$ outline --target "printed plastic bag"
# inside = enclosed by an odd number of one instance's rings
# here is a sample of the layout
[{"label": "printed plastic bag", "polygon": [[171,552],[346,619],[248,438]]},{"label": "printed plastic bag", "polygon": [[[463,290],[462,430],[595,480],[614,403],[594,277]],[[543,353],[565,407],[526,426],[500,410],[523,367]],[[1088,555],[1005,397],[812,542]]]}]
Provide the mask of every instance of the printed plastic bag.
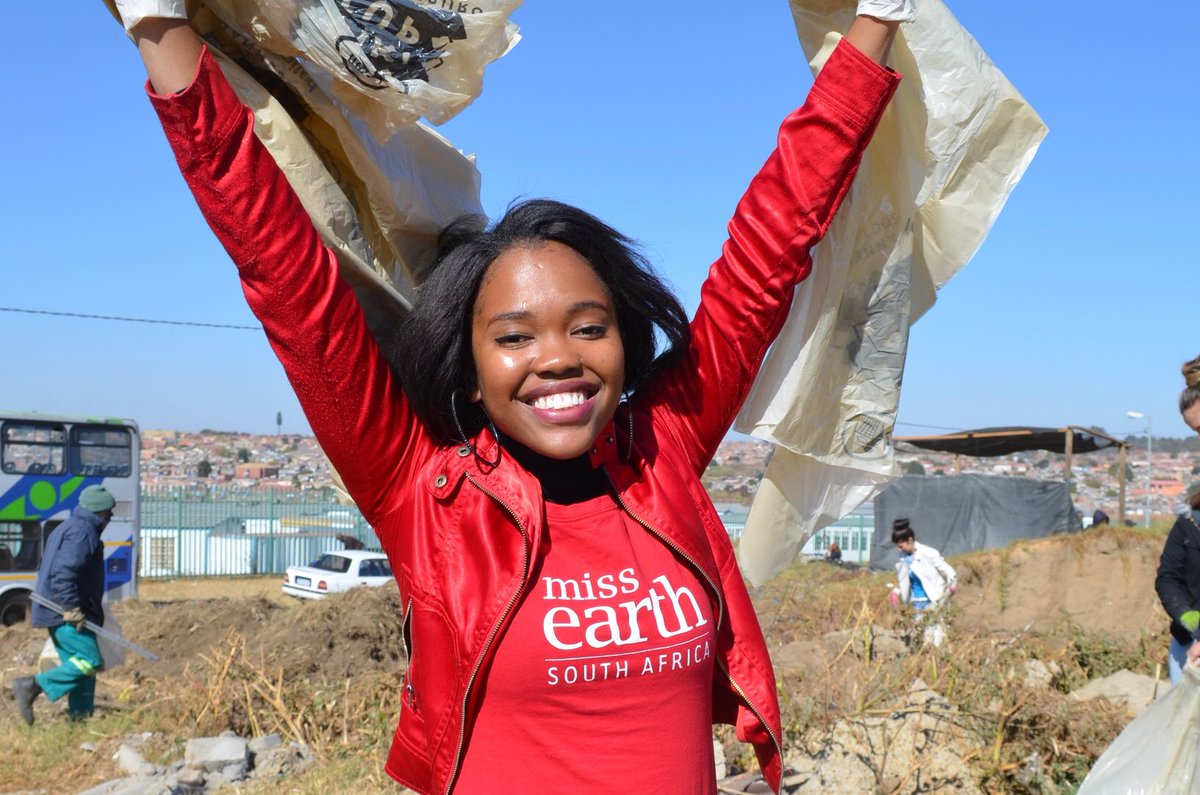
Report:
[{"label": "printed plastic bag", "polygon": [[[850,512],[897,475],[891,443],[910,325],[933,305],[938,289],[973,257],[1046,133],[1042,121],[939,0],[920,0],[916,21],[900,26],[891,61],[904,78],[867,151],[851,191],[822,242],[813,250],[814,272],[798,289],[793,308],[734,427],[777,445],[753,503],[739,547],[742,570],[758,585],[788,566],[812,534]],[[827,32],[849,28],[855,4],[834,0],[790,0],[802,45],[817,70],[840,38]]]},{"label": "printed plastic bag", "polygon": [[298,58],[297,62],[329,95],[345,105],[350,115],[365,122],[382,143],[399,127],[423,117],[437,125],[449,120],[480,94],[485,66],[505,54],[519,39],[517,28],[507,20],[522,0],[256,0],[202,0],[225,23],[251,37],[255,47],[273,55]]},{"label": "printed plastic bag", "polygon": [[1146,709],[1128,725],[1096,762],[1078,790],[1076,795],[1192,795],[1200,785],[1200,668],[1189,665],[1184,668],[1181,681]]}]

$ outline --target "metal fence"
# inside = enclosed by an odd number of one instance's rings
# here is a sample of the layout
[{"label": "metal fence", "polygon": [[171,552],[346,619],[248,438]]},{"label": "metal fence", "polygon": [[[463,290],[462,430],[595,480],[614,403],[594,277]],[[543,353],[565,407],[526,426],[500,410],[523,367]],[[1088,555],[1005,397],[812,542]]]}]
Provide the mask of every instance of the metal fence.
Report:
[{"label": "metal fence", "polygon": [[[367,549],[378,549],[375,533],[354,505],[338,502],[332,489],[297,491],[268,488],[240,488],[192,486],[181,488],[146,488],[141,495],[141,548],[138,567],[141,578],[160,578],[281,574],[288,566],[306,564],[327,550],[344,548],[346,538],[357,540]],[[839,543],[845,562],[862,563],[868,562],[874,525],[873,509],[868,505],[815,534],[803,548],[804,555],[821,556],[832,542]],[[739,541],[745,518],[745,506],[727,506],[719,512],[732,540]]]},{"label": "metal fence", "polygon": [[832,543],[837,543],[842,552],[841,560],[848,563],[865,564],[869,563],[874,530],[874,506],[869,504],[858,509],[829,526],[815,533],[804,546],[802,554],[809,556],[824,556]]},{"label": "metal fence", "polygon": [[354,505],[337,502],[333,490],[299,491],[259,488],[190,487],[145,489],[141,497],[141,553],[139,557],[139,577],[148,578],[231,576],[282,573],[288,566],[308,563],[330,548],[344,548],[343,538],[355,539],[368,548],[378,548],[373,531]]},{"label": "metal fence", "polygon": [[[842,560],[847,563],[864,564],[869,563],[871,546],[874,530],[874,510],[872,502],[858,508],[833,524],[815,533],[804,545],[801,554],[808,557],[824,557],[831,543],[837,543],[842,551]],[[739,542],[744,529],[748,506],[739,506],[720,502],[717,507],[725,527],[733,541]]]}]

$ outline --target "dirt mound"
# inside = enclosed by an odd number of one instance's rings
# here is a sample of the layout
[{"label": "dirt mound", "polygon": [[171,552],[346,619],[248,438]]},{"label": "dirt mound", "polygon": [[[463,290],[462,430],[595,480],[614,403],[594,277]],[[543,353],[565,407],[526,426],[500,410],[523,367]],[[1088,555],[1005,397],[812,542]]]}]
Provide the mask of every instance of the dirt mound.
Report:
[{"label": "dirt mound", "polygon": [[1090,632],[1117,637],[1136,637],[1146,632],[1162,636],[1170,623],[1158,600],[1153,586],[1164,537],[1110,529],[1023,542],[1005,549],[972,554],[952,561],[959,573],[960,591],[954,601],[960,627],[982,631],[1016,631],[1053,632],[1065,623],[1083,626]]},{"label": "dirt mound", "polygon": [[395,584],[376,588],[360,588],[318,600],[281,603],[264,595],[236,598],[164,602],[132,601],[119,605],[114,612],[131,639],[161,655],[157,663],[129,657],[130,669],[157,679],[176,679],[199,660],[210,655],[233,635],[245,640],[245,655],[266,667],[284,667],[290,672],[323,682],[352,678],[371,670],[402,667],[401,621],[402,607]]}]

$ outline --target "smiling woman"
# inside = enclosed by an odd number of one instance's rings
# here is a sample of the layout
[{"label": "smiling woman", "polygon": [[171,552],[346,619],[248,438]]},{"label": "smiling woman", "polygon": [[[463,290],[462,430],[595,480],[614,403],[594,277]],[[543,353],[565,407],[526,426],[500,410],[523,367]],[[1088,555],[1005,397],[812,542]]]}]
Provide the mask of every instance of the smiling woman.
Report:
[{"label": "smiling woman", "polygon": [[441,234],[437,261],[399,335],[403,355],[393,372],[364,321],[362,310],[289,184],[253,133],[253,114],[238,102],[212,56],[184,23],[151,16],[132,29],[156,92],[151,98],[188,184],[206,218],[237,265],[244,293],[292,382],[318,440],[381,541],[401,592],[406,672],[399,723],[385,770],[420,793],[485,793],[519,780],[523,790],[604,793],[634,769],[642,791],[716,793],[711,724],[730,723],[754,748],[770,787],[781,787],[783,736],[770,658],[730,542],[700,480],[743,400],[788,310],[796,286],[811,271],[810,247],[823,235],[855,175],[861,155],[899,80],[883,66],[898,19],[911,18],[911,6],[899,0],[871,0],[822,70],[804,106],[784,120],[775,150],[740,202],[692,323],[629,240],[582,210],[544,199],[516,204],[492,227],[483,218],[462,218]]}]

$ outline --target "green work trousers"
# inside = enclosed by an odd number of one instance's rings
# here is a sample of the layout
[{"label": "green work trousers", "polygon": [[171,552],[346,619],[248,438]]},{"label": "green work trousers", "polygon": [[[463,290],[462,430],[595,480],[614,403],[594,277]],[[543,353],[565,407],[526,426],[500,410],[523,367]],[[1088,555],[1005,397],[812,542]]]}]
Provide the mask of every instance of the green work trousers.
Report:
[{"label": "green work trousers", "polygon": [[50,636],[62,663],[56,668],[37,675],[35,679],[52,702],[68,694],[68,716],[77,718],[90,717],[94,709],[95,679],[97,670],[102,667],[103,662],[95,634],[88,629],[78,630],[70,624],[64,624],[49,629]]}]

